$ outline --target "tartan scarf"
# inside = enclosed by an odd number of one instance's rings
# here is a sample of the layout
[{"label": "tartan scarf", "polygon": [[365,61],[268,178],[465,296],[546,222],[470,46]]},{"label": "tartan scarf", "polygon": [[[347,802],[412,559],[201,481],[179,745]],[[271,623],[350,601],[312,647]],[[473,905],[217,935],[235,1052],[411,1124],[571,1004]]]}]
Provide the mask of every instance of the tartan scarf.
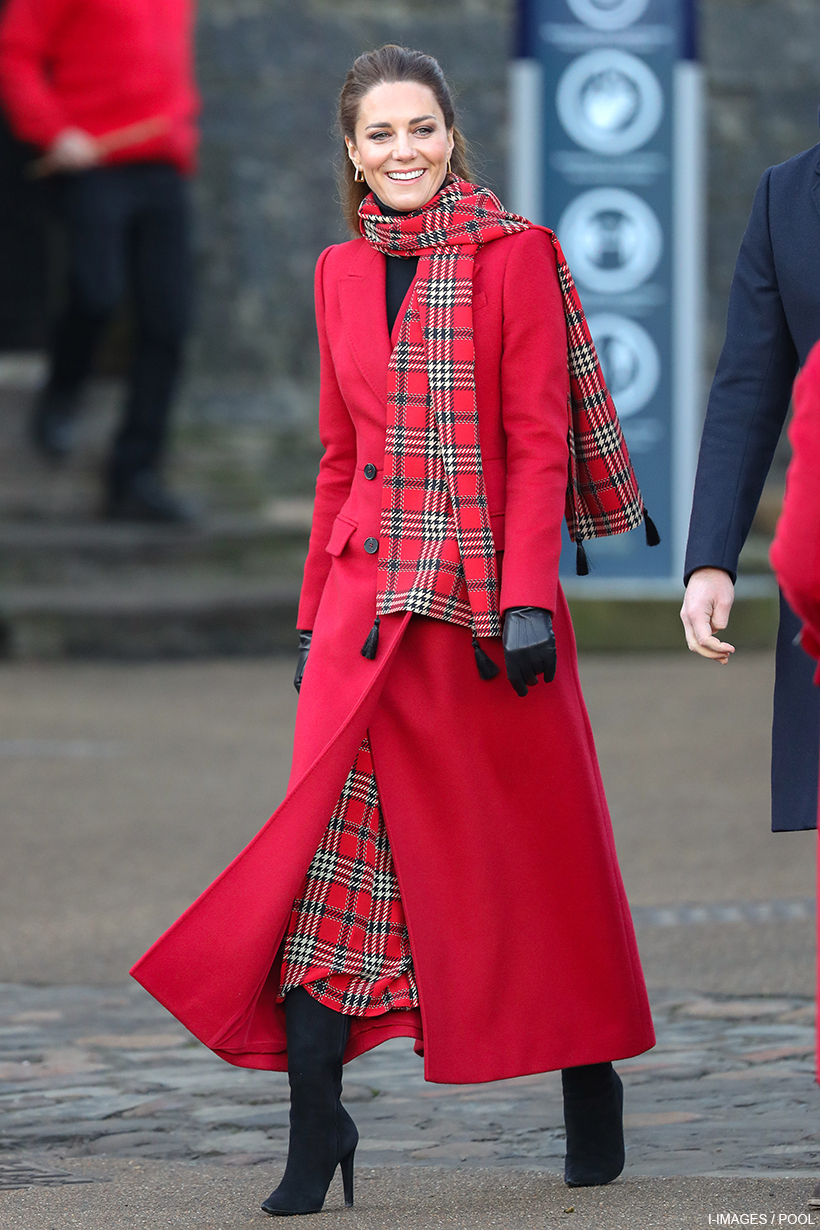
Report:
[{"label": "tartan scarf", "polygon": [[[389,256],[419,257],[417,276],[389,363],[386,436],[375,642],[363,648],[365,656],[375,656],[379,615],[407,610],[472,628],[474,638],[500,636],[499,583],[481,459],[475,390],[472,291],[475,253],[481,245],[534,226],[524,218],[505,212],[493,192],[453,178],[421,209],[397,216],[384,216],[370,193],[359,209],[361,233],[373,248]],[[565,513],[570,535],[579,546],[578,571],[586,571],[581,541],[592,537],[622,533],[642,523],[645,511],[612,400],[607,390],[577,292],[556,236],[547,230],[555,249],[567,327],[571,407],[568,413],[569,473]]]}]

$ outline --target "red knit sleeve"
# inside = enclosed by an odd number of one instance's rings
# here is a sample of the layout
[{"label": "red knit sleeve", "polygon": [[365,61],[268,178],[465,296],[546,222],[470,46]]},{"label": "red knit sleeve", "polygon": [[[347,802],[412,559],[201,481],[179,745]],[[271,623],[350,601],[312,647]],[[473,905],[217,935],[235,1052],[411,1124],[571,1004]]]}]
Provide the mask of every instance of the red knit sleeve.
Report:
[{"label": "red knit sleeve", "polygon": [[69,123],[56,95],[50,86],[46,70],[53,38],[67,6],[67,0],[7,0],[0,24],[0,95],[14,132],[20,138],[46,148]]},{"label": "red knit sleeve", "polygon": [[326,550],[334,520],[349,495],[355,474],[356,456],[356,438],[354,426],[337,381],[327,335],[324,304],[324,278],[331,275],[326,269],[327,259],[333,247],[322,253],[317,264],[315,282],[316,315],[320,354],[319,434],[325,450],[317,479],[310,543],[304,573],[297,623],[298,628],[308,630],[312,628],[332,560]]},{"label": "red knit sleeve", "polygon": [[794,611],[804,621],[803,646],[813,657],[820,657],[820,342],[814,346],[794,388],[794,417],[788,433],[794,454],[787,473],[785,501],[769,556],[778,581]]},{"label": "red knit sleeve", "polygon": [[505,525],[505,542],[500,610],[529,604],[555,611],[568,469],[568,404],[569,386],[566,325],[554,250],[548,235],[540,229],[522,232],[511,241],[503,288],[503,351],[501,377],[502,415],[507,441]]}]

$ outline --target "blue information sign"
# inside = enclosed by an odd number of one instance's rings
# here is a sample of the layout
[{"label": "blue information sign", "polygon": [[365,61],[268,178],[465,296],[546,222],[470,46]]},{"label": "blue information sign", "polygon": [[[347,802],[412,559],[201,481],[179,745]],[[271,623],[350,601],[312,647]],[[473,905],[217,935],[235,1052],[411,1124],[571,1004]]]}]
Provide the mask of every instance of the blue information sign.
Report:
[{"label": "blue information sign", "polygon": [[[662,534],[662,545],[647,551],[642,530],[588,544],[592,580],[678,580],[689,501],[698,413],[701,237],[699,79],[692,77],[691,0],[532,0],[522,7],[519,52],[524,71],[513,94],[513,123],[522,123],[538,148],[537,171],[513,168],[514,206],[556,230],[577,284],[606,378],[618,411],[647,505]],[[526,159],[526,141],[513,133],[513,152]],[[565,551],[563,572],[574,572],[574,552]]]}]

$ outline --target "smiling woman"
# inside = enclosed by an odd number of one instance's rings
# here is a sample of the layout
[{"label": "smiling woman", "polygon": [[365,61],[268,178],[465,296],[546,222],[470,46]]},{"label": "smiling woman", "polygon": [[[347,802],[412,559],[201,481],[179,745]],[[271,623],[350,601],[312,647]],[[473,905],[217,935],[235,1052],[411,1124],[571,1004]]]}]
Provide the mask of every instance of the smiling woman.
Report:
[{"label": "smiling woman", "polygon": [[340,97],[339,120],[348,156],[341,164],[340,175],[345,218],[352,232],[359,234],[358,207],[371,190],[389,208],[406,211],[422,207],[439,191],[448,173],[465,180],[471,179],[466,140],[458,129],[451,93],[438,62],[422,53],[389,45],[358,59],[348,75]]},{"label": "smiling woman", "polygon": [[[221,1056],[238,1065],[288,1070],[291,1093],[289,1154],[283,1181],[261,1206],[273,1215],[318,1212],[337,1165],[351,1204],[357,1129],[341,1101],[342,1063],[394,1036],[413,1038],[430,1081],[472,1084],[561,1068],[567,1136],[565,1179],[572,1186],[609,1183],[623,1168],[622,1085],[610,1061],[639,1053],[653,1044],[652,1023],[579,680],[569,611],[557,577],[564,515],[579,537],[621,532],[640,522],[644,508],[572,279],[552,233],[506,211],[490,191],[471,182],[449,90],[436,61],[419,52],[388,46],[358,57],[339,99],[346,214],[358,237],[321,253],[315,283],[321,370],[319,429],[324,446],[299,609],[298,708],[289,793],[267,826],[136,967],[134,975]],[[583,445],[567,438],[582,415]]]}]

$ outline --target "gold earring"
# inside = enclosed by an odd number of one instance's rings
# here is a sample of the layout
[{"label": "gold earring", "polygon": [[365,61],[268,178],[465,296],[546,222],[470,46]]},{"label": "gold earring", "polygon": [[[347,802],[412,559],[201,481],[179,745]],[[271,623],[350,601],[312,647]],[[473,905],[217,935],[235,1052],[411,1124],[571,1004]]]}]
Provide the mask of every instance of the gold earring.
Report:
[{"label": "gold earring", "polygon": [[359,183],[364,182],[365,179],[362,168],[360,166],[356,166],[355,171],[354,182]]},{"label": "gold earring", "polygon": [[447,172],[448,174],[452,174],[451,160],[451,157],[448,157],[447,164]]}]

